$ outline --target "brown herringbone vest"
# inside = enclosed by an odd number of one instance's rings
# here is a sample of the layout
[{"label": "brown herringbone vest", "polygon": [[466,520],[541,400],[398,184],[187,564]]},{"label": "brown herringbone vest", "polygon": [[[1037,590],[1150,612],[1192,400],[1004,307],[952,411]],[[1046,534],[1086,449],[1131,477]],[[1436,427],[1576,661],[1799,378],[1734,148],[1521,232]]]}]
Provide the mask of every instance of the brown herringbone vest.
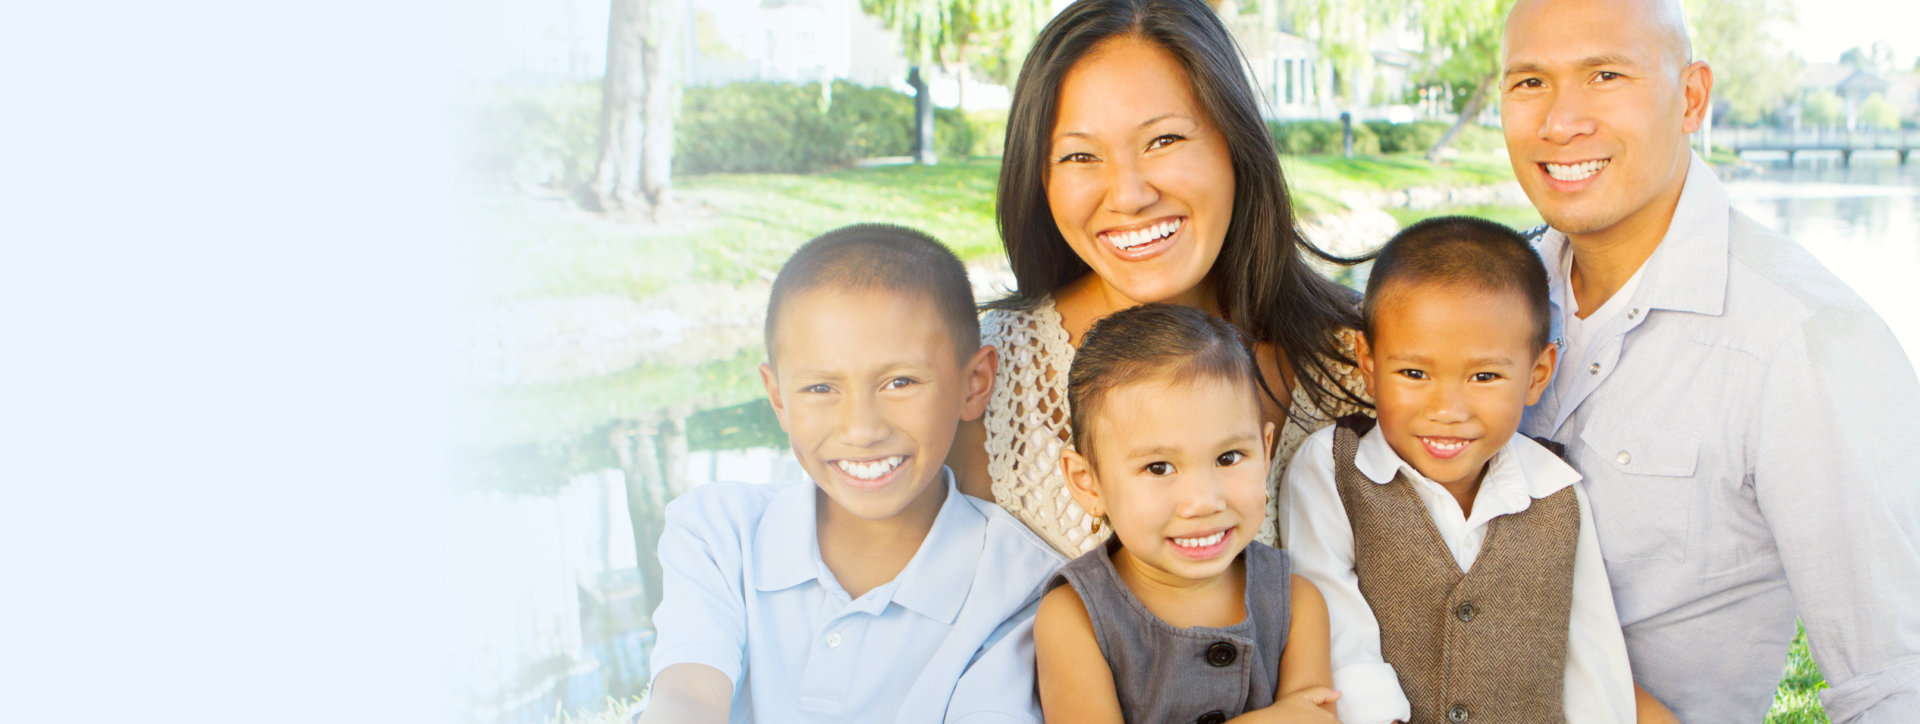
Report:
[{"label": "brown herringbone vest", "polygon": [[1411,724],[1522,722],[1563,722],[1563,691],[1575,549],[1579,530],[1578,504],[1571,486],[1532,503],[1526,510],[1493,519],[1471,571],[1462,573],[1409,480],[1401,473],[1385,486],[1368,480],[1354,465],[1358,440],[1375,422],[1361,415],[1340,419],[1333,443],[1336,485],[1353,529],[1355,566],[1361,590],[1379,622],[1383,659],[1393,666],[1411,706]]}]

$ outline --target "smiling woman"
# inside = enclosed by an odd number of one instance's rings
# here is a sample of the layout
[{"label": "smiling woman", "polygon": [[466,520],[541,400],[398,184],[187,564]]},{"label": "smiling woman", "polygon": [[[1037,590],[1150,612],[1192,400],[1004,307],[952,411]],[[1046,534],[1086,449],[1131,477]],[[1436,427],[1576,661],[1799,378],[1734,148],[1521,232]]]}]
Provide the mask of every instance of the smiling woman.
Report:
[{"label": "smiling woman", "polygon": [[[1281,430],[1273,459],[1285,461],[1300,439],[1338,415],[1367,408],[1352,366],[1352,331],[1359,324],[1352,293],[1308,269],[1306,254],[1340,262],[1304,240],[1295,225],[1291,200],[1236,46],[1220,20],[1200,0],[1082,0],[1066,8],[1040,33],[1016,83],[999,185],[997,217],[1018,289],[990,306],[982,322],[983,341],[1000,348],[1000,365],[985,421],[964,426],[949,459],[967,493],[996,500],[1063,553],[1076,556],[1100,542],[1086,514],[1069,494],[1059,464],[1072,432],[1066,401],[1067,372],[1084,332],[1097,320],[1115,311],[1154,301],[1199,308],[1228,320],[1253,343],[1260,363],[1263,417]],[[1270,506],[1258,539],[1274,540]]]}]

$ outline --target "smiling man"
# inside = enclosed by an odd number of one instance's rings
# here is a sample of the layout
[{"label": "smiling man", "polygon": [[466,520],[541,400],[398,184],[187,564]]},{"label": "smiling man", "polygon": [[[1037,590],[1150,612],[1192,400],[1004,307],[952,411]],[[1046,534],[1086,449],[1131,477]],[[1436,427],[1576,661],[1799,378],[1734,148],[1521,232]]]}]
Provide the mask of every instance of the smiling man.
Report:
[{"label": "smiling man", "polygon": [[1798,616],[1829,684],[1822,700],[1834,722],[1910,720],[1920,704],[1920,458],[1920,384],[1882,319],[1799,246],[1730,207],[1725,189],[1687,144],[1707,112],[1714,71],[1692,56],[1679,3],[1659,0],[1520,0],[1509,16],[1503,44],[1502,123],[1514,171],[1548,227],[1536,243],[1549,269],[1561,365],[1547,391],[1525,416],[1521,431],[1559,441],[1585,480],[1636,680],[1685,722],[1755,722],[1767,711]]}]

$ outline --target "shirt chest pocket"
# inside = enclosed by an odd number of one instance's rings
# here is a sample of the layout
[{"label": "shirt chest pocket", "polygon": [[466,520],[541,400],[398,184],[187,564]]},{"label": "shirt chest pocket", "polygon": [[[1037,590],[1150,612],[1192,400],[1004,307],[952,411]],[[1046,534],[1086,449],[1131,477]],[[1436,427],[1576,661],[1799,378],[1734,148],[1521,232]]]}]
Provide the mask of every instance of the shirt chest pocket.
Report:
[{"label": "shirt chest pocket", "polygon": [[1581,434],[1582,449],[1575,460],[1586,479],[1602,555],[1609,563],[1649,560],[1685,560],[1698,486],[1694,478],[1699,460],[1699,441],[1682,431],[1661,426],[1646,426],[1635,429],[1588,429]]}]

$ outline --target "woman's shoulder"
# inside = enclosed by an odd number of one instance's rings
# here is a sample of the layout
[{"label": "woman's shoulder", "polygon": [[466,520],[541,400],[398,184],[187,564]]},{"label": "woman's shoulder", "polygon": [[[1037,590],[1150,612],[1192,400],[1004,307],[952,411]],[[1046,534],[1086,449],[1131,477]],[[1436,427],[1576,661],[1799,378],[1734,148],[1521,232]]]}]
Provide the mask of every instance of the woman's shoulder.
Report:
[{"label": "woman's shoulder", "polygon": [[981,344],[995,346],[999,351],[999,371],[1001,377],[1030,371],[1037,374],[1040,369],[1051,366],[1064,370],[1071,361],[1074,348],[1051,299],[1044,299],[1033,307],[1024,309],[994,308],[985,312],[981,319]]}]

